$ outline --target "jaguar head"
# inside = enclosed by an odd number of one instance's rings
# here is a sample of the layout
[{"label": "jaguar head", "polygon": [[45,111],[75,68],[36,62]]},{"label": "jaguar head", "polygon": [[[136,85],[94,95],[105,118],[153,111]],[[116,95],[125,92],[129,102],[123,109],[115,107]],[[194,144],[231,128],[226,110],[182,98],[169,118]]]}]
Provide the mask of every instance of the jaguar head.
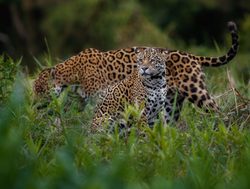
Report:
[{"label": "jaguar head", "polygon": [[156,49],[152,48],[147,48],[143,50],[142,50],[137,54],[137,58],[138,70],[140,76],[144,78],[148,78],[161,77],[165,76],[165,61],[164,54]]}]

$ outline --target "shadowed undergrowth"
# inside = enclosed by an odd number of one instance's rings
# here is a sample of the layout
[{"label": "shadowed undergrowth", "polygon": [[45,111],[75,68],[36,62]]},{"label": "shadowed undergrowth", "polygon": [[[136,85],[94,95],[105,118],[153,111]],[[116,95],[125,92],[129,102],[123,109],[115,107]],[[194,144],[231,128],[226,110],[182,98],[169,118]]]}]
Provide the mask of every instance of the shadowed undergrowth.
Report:
[{"label": "shadowed undergrowth", "polygon": [[[216,80],[223,77],[216,73],[208,79],[209,87],[214,93],[224,113],[220,115],[214,114],[206,114],[186,102],[178,124],[165,127],[159,122],[153,129],[143,128],[144,136],[138,136],[136,128],[132,129],[131,134],[121,138],[117,132],[111,133],[105,132],[94,134],[88,133],[93,111],[93,103],[88,103],[82,113],[77,111],[77,101],[71,105],[69,111],[64,112],[64,104],[68,95],[63,95],[58,99],[54,99],[48,108],[38,111],[34,105],[29,78],[19,71],[16,77],[13,89],[0,108],[0,185],[5,188],[144,188],[249,188],[250,166],[249,100],[249,84],[242,81],[236,73],[228,76],[224,69],[223,74],[227,83],[219,90],[215,87],[222,84]],[[240,104],[245,104],[246,108],[241,111],[239,107]]]}]

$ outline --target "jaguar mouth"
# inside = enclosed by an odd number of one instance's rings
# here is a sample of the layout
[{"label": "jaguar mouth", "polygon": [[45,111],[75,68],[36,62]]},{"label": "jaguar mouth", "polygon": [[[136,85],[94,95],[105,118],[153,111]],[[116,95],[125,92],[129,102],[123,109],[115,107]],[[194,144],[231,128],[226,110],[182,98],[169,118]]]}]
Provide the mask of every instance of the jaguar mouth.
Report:
[{"label": "jaguar mouth", "polygon": [[140,74],[143,76],[151,76],[151,74],[144,72]]},{"label": "jaguar mouth", "polygon": [[150,76],[151,74],[150,72],[149,74],[147,68],[146,70],[142,69],[139,69],[139,73],[140,75],[145,77],[146,76]]},{"label": "jaguar mouth", "polygon": [[142,77],[154,79],[161,79],[162,77],[163,76],[159,73],[148,73],[144,71],[145,72],[141,71],[140,74]]}]

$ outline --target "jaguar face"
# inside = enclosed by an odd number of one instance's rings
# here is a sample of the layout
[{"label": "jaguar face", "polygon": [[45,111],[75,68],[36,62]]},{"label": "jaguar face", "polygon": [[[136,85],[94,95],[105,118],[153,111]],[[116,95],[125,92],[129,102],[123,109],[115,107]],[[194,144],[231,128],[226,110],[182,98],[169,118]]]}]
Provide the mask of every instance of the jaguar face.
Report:
[{"label": "jaguar face", "polygon": [[137,57],[138,69],[139,75],[143,77],[144,78],[150,78],[154,76],[163,76],[165,72],[165,61],[163,55],[155,49],[153,48],[148,48],[138,53]]}]

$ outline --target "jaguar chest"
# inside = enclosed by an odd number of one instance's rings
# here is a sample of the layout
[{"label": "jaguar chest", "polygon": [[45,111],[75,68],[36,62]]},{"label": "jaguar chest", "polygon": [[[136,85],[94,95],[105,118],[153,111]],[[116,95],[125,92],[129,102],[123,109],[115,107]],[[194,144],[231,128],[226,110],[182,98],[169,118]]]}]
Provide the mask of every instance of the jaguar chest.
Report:
[{"label": "jaguar chest", "polygon": [[146,92],[147,92],[146,96],[145,113],[148,118],[149,124],[151,121],[149,120],[154,119],[155,119],[162,110],[163,110],[166,99],[167,91],[166,87],[162,87],[164,88],[152,89],[147,89]]}]

